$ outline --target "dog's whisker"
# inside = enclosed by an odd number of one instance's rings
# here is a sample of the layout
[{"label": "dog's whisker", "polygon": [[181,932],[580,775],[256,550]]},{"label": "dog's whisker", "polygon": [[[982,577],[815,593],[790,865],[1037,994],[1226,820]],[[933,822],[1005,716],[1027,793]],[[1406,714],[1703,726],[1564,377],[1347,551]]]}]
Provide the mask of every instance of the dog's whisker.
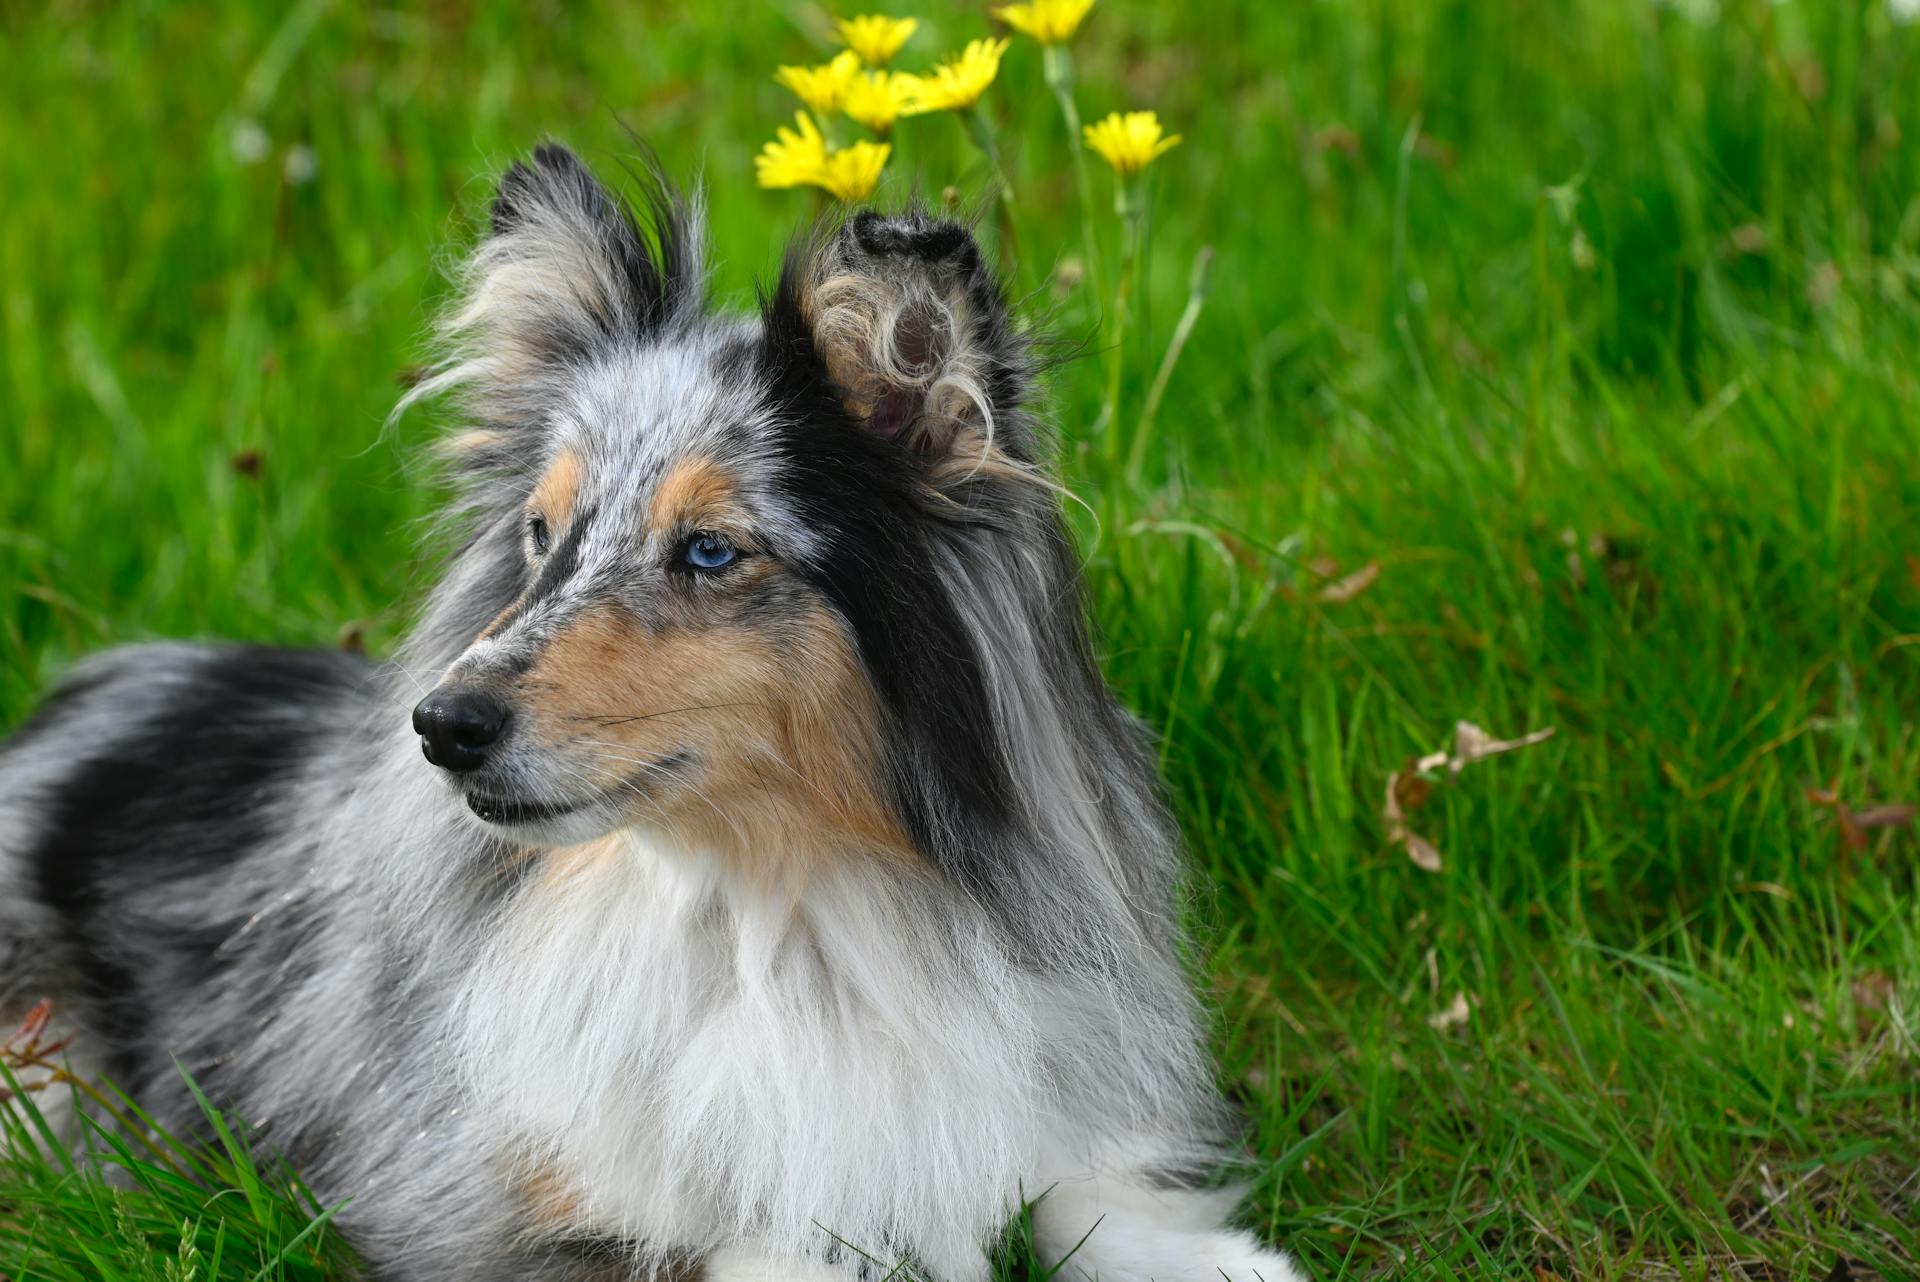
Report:
[{"label": "dog's whisker", "polygon": [[635,714],[612,713],[602,714],[580,714],[567,716],[566,720],[594,722],[609,726],[651,720],[659,717],[733,708],[767,706],[766,701],[730,701],[718,703],[699,704]]}]

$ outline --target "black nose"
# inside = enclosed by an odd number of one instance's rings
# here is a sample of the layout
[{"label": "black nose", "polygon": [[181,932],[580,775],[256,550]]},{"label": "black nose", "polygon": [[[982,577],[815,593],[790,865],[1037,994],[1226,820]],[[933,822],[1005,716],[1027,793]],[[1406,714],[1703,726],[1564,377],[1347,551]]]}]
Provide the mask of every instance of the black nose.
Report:
[{"label": "black nose", "polygon": [[413,709],[412,726],[421,735],[424,754],[431,763],[454,772],[469,772],[484,764],[489,748],[499,741],[508,721],[508,710],[493,697],[474,691],[433,692]]}]

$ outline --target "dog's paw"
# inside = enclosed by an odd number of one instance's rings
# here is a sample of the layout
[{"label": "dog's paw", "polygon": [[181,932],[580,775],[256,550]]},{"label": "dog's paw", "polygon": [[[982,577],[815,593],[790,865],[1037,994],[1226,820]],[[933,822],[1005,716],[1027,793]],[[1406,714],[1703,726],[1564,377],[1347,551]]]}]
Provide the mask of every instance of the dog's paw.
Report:
[{"label": "dog's paw", "polygon": [[1103,1226],[1069,1257],[1058,1276],[1078,1282],[1224,1282],[1308,1282],[1286,1255],[1260,1247],[1250,1236],[1238,1232],[1172,1233],[1161,1230],[1106,1232],[1110,1226]]},{"label": "dog's paw", "polygon": [[848,1273],[818,1263],[796,1259],[752,1245],[737,1245],[722,1248],[708,1257],[699,1276],[706,1282],[847,1282]]}]

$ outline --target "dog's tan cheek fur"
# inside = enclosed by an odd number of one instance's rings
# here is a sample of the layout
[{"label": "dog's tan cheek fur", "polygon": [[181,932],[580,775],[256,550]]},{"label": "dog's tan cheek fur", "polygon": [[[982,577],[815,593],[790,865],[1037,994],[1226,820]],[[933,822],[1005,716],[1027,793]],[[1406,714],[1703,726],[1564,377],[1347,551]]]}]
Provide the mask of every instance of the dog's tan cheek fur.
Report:
[{"label": "dog's tan cheek fur", "polygon": [[[635,797],[630,813],[639,821],[663,822],[686,840],[742,862],[743,866],[776,879],[801,874],[818,860],[854,852],[904,859],[910,846],[884,797],[879,709],[843,633],[825,609],[815,608],[775,626],[677,626],[655,633],[612,608],[587,612],[554,638],[523,681],[523,700],[540,737],[606,787],[634,777],[644,788],[647,765],[683,751],[693,754],[688,780],[663,779],[654,791]],[[604,857],[613,848],[596,843],[556,855],[556,864]]]}]

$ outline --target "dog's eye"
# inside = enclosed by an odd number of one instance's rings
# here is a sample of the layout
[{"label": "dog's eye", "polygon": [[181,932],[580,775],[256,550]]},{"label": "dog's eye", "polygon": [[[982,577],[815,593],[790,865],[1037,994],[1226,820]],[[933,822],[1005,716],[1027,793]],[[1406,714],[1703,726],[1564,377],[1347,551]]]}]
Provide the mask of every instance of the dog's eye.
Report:
[{"label": "dog's eye", "polygon": [[718,536],[707,533],[699,533],[690,538],[683,549],[682,558],[686,565],[694,570],[709,571],[721,569],[735,561],[739,554],[736,548]]},{"label": "dog's eye", "polygon": [[550,531],[547,521],[539,515],[530,515],[527,522],[527,532],[529,541],[536,555],[544,555],[548,552],[550,544]]}]

